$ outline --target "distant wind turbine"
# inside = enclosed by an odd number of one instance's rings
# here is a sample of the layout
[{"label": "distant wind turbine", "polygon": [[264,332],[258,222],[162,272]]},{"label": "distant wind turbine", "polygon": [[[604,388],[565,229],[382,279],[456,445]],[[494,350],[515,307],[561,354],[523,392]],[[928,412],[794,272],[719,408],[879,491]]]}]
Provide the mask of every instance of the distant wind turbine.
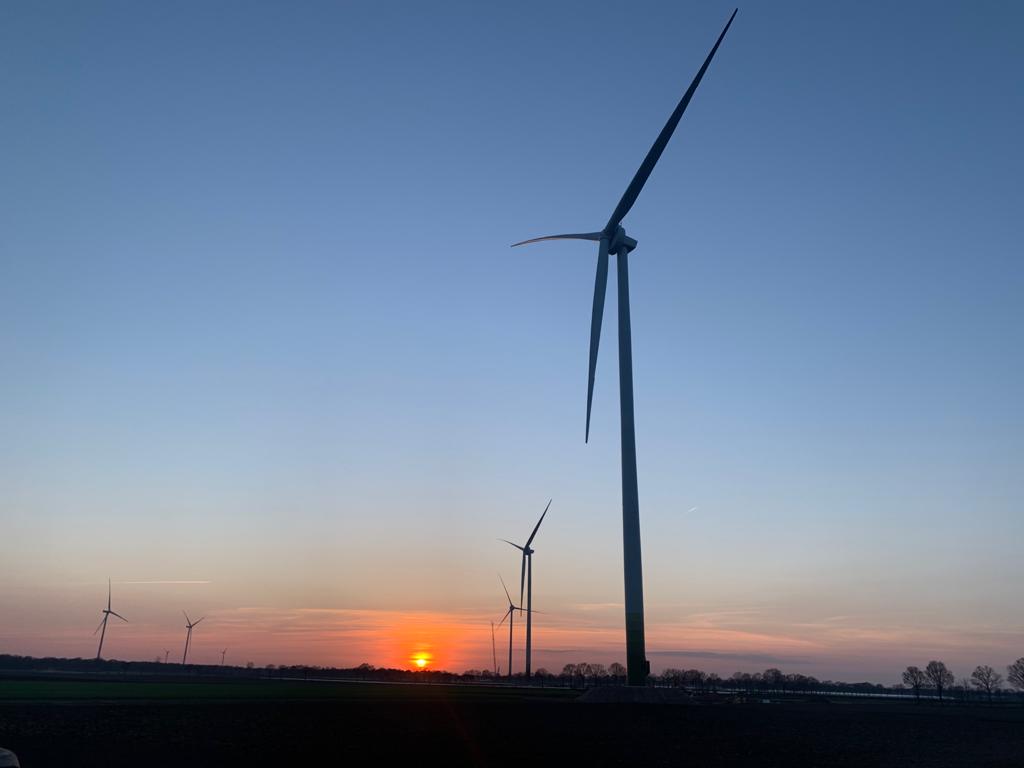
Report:
[{"label": "distant wind turbine", "polygon": [[112,610],[111,605],[111,583],[108,577],[108,603],[106,609],[102,609],[103,617],[100,623],[94,631],[93,636],[98,632],[101,634],[97,653],[96,660],[101,660],[102,649],[108,620],[110,616],[114,616],[127,623],[127,619]]},{"label": "distant wind turbine", "polygon": [[509,640],[508,667],[507,676],[511,678],[512,674],[513,633],[513,619],[515,610],[523,611],[521,607],[514,604],[502,579],[499,574],[499,579],[505,592],[508,602],[508,608],[498,625],[500,627],[507,617],[509,624]]},{"label": "distant wind turbine", "polygon": [[185,616],[187,633],[185,647],[183,655],[182,666],[186,664],[187,655],[190,645],[190,641],[193,628],[206,617],[202,617],[194,622],[191,621],[186,612],[183,611],[183,615]]},{"label": "distant wind turbine", "polygon": [[227,648],[226,648],[222,650],[222,656],[221,665],[223,668],[227,649]]},{"label": "distant wind turbine", "polygon": [[522,241],[514,246],[548,240],[571,239],[599,242],[591,327],[585,440],[588,441],[594,381],[607,283],[610,253],[617,255],[619,370],[623,514],[623,534],[627,675],[628,685],[644,685],[649,672],[645,649],[641,550],[633,397],[631,330],[628,279],[628,254],[637,246],[637,241],[627,236],[621,222],[633,206],[670,139],[718,49],[736,14],[735,10],[730,18],[694,79],[669,118],[617,205],[604,228],[598,232],[554,235]]},{"label": "distant wind turbine", "polygon": [[520,604],[522,604],[524,583],[526,583],[526,595],[527,599],[526,616],[525,676],[529,678],[531,674],[532,628],[532,555],[534,551],[530,546],[551,504],[550,499],[545,509],[525,544],[521,546],[505,539],[501,540],[522,551],[521,583]]},{"label": "distant wind turbine", "polygon": [[170,651],[169,649],[165,649],[165,664],[167,663]]}]

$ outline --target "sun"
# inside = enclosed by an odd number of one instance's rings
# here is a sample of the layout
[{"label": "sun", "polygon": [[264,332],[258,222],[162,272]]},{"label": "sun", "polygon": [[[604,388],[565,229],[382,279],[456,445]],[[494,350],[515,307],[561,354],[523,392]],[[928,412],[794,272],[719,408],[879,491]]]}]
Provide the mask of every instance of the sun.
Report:
[{"label": "sun", "polygon": [[432,654],[428,652],[420,651],[413,654],[409,659],[414,667],[420,670],[426,669],[430,664],[432,660]]}]

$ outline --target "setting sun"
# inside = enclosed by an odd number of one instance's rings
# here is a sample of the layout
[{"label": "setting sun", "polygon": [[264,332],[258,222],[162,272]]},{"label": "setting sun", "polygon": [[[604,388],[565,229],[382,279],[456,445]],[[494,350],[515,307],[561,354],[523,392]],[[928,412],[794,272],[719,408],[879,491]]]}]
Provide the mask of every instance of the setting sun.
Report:
[{"label": "setting sun", "polygon": [[418,669],[424,669],[432,662],[432,653],[420,651],[413,654],[410,658],[411,663]]}]

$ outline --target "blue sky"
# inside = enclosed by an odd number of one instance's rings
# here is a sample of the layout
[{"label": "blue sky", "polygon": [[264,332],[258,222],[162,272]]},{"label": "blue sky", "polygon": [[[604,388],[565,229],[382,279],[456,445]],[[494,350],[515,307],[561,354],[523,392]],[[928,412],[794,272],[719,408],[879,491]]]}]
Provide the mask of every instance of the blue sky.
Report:
[{"label": "blue sky", "polygon": [[[8,4],[0,12],[0,142],[5,149],[0,204],[0,519],[6,532],[0,577],[13,586],[0,601],[24,620],[0,644],[29,653],[61,625],[72,638],[80,618],[57,611],[68,586],[114,580],[210,580],[193,599],[212,610],[321,608],[501,613],[494,572],[518,567],[494,539],[525,534],[550,496],[537,595],[570,631],[581,607],[621,602],[615,302],[610,290],[590,446],[583,444],[587,342],[595,256],[589,244],[559,243],[512,251],[508,243],[545,233],[599,229],[733,8],[719,3],[518,3],[342,3]],[[868,652],[798,628],[842,617],[849,633],[904,638],[902,647],[999,665],[1024,633],[1016,608],[1024,480],[1022,194],[1022,9],[1013,3],[757,3],[744,7],[625,227],[641,243],[631,262],[639,479],[648,610],[660,646],[712,653],[736,641],[697,633],[708,615],[753,615],[736,629],[754,636],[814,637],[821,669],[880,677],[918,660],[865,640]],[[179,605],[139,596],[157,626]]]}]

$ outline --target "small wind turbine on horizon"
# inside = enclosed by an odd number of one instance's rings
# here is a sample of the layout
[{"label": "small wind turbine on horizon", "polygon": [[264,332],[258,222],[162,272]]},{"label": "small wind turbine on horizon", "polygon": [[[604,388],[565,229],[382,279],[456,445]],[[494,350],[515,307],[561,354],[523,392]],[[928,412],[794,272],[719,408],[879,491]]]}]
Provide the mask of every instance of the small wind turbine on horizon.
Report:
[{"label": "small wind turbine on horizon", "polygon": [[111,615],[115,616],[128,624],[127,619],[112,610],[111,605],[111,582],[108,577],[108,601],[106,609],[101,610],[103,617],[100,623],[94,631],[93,636],[102,629],[97,653],[96,660],[101,660],[101,654],[108,620]]},{"label": "small wind turbine on horizon", "polygon": [[512,674],[513,635],[513,619],[515,610],[523,611],[521,607],[514,604],[500,575],[499,578],[508,601],[508,607],[506,612],[498,625],[500,627],[507,617],[509,624],[509,638],[508,667],[507,676],[511,678]]},{"label": "small wind turbine on horizon", "polygon": [[506,539],[500,539],[520,550],[522,554],[520,606],[522,605],[524,584],[525,581],[527,602],[526,607],[526,635],[525,658],[525,675],[528,679],[531,675],[532,624],[532,555],[536,551],[531,548],[531,544],[551,504],[550,499],[541,516],[523,547]]},{"label": "small wind turbine on horizon", "polygon": [[637,246],[637,241],[627,236],[621,223],[633,206],[668,143],[736,15],[735,9],[718,39],[641,164],[603,229],[598,232],[552,235],[515,243],[513,247],[548,240],[574,239],[598,242],[598,255],[591,323],[585,440],[588,441],[595,374],[609,268],[609,254],[617,257],[618,329],[622,480],[624,574],[627,675],[628,685],[644,685],[649,672],[649,663],[646,658],[645,643],[641,549],[633,393],[631,331],[628,279],[628,254]]},{"label": "small wind turbine on horizon", "polygon": [[183,611],[183,615],[185,616],[187,633],[182,663],[183,667],[186,663],[187,655],[190,645],[190,641],[193,628],[206,617],[202,617],[194,622],[192,622],[185,611]]},{"label": "small wind turbine on horizon", "polygon": [[170,651],[169,649],[165,649],[165,664],[167,663]]},{"label": "small wind turbine on horizon", "polygon": [[227,648],[226,648],[221,651],[222,656],[221,663],[222,668],[224,665]]}]

